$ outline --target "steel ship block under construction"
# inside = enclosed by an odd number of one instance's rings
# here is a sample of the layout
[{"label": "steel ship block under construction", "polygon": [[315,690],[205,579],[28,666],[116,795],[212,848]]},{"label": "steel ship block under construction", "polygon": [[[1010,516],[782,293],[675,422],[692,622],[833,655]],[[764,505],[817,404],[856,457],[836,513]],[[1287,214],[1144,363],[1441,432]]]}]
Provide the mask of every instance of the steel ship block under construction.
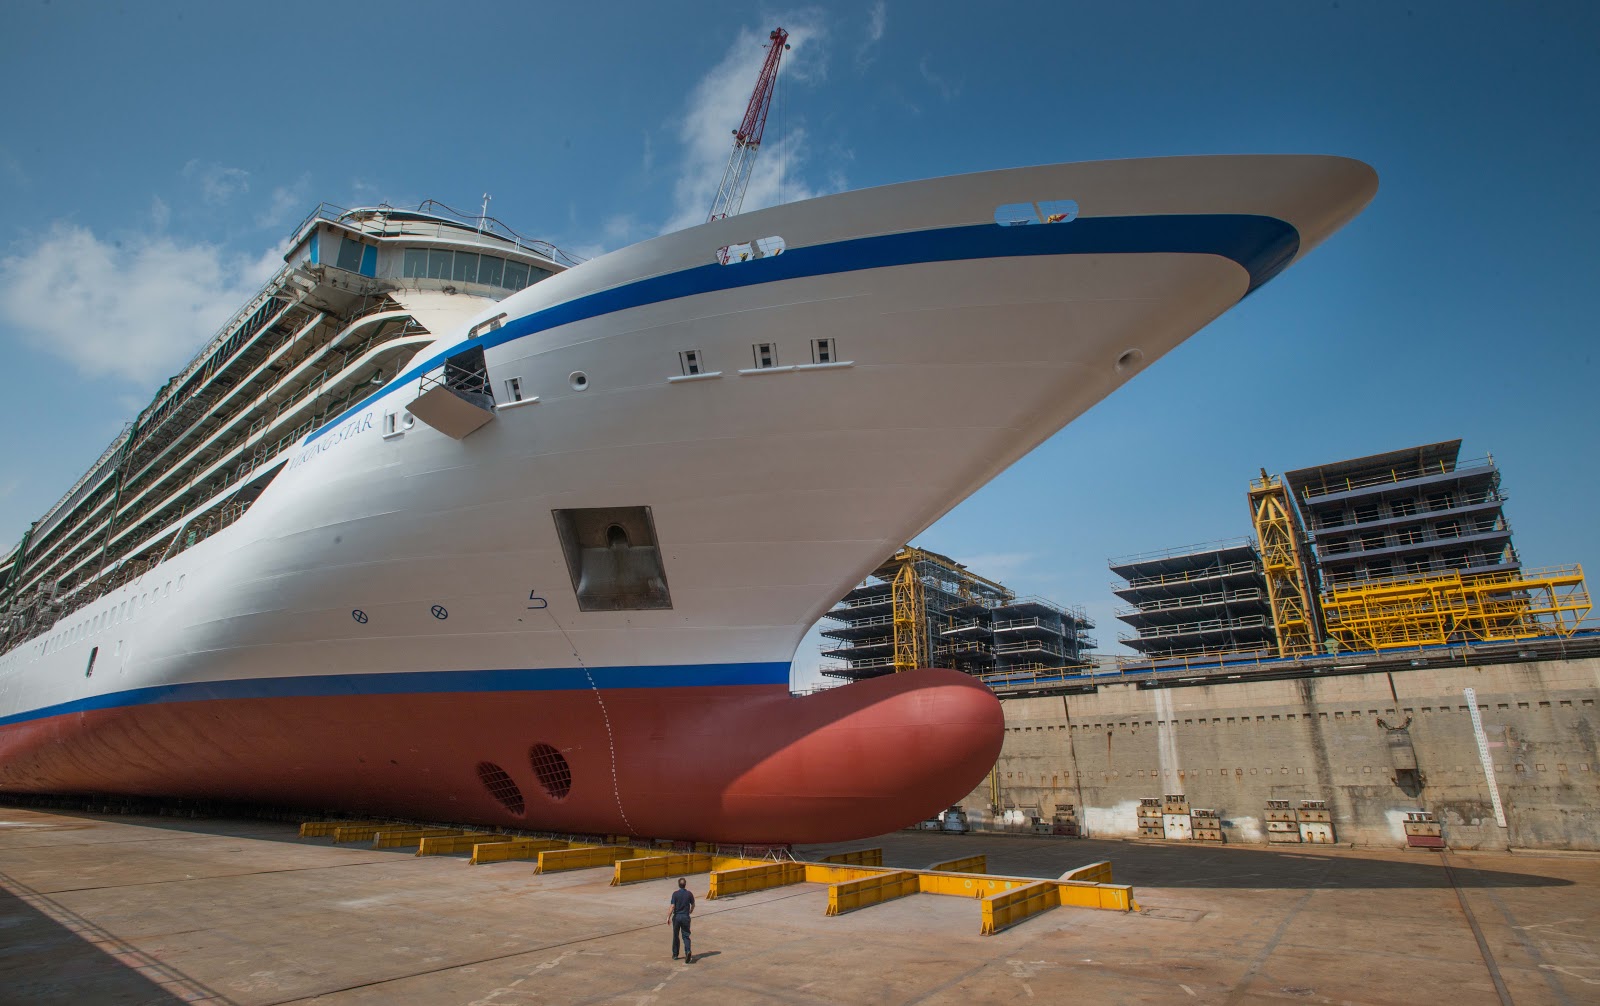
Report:
[{"label": "steel ship block under construction", "polygon": [[969,793],[996,760],[1003,732],[999,701],[966,674],[928,668],[802,697],[789,694],[790,660],[803,634],[839,597],[921,529],[1352,219],[1376,193],[1375,173],[1360,162],[1325,156],[1228,156],[1105,162],[996,171],[845,193],[720,219],[577,264],[486,219],[382,208],[316,213],[296,231],[283,269],[154,400],[6,558],[0,684],[0,791],[210,798],[520,828],[757,843],[826,842],[879,834],[923,818]]}]

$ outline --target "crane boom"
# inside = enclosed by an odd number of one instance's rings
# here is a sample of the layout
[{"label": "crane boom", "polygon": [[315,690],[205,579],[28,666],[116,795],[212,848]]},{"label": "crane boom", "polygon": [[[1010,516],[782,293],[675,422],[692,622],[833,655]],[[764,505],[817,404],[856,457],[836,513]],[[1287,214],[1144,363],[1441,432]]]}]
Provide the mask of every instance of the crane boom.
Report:
[{"label": "crane boom", "polygon": [[733,149],[711,209],[708,222],[739,214],[762,138],[773,94],[782,53],[788,49],[789,33],[780,27],[770,33],[768,51],[740,127],[734,131]]}]

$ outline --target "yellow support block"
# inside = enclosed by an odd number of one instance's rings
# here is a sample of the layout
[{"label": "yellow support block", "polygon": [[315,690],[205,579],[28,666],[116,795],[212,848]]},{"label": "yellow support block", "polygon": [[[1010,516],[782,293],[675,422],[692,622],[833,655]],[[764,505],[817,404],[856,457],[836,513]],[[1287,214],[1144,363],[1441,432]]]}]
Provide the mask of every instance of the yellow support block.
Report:
[{"label": "yellow support block", "polygon": [[847,882],[875,876],[879,876],[892,871],[880,868],[821,863],[804,863],[805,871],[805,882],[812,883],[831,884]]},{"label": "yellow support block", "polygon": [[1042,881],[1017,888],[982,900],[982,935],[992,935],[1035,915],[1059,906],[1062,902],[1060,887],[1056,882]]},{"label": "yellow support block", "polygon": [[470,865],[482,865],[487,863],[536,858],[540,852],[570,848],[570,843],[558,840],[500,838],[487,841],[478,839],[469,847],[472,854],[469,860]]},{"label": "yellow support block", "polygon": [[372,824],[347,824],[336,827],[331,833],[335,844],[361,841],[371,841],[379,830],[390,828],[415,826],[398,825],[392,822]]},{"label": "yellow support block", "polygon": [[337,828],[349,826],[366,825],[381,825],[385,822],[367,821],[313,821],[301,822],[299,833],[300,837],[330,837]]},{"label": "yellow support block", "polygon": [[536,872],[541,874],[554,872],[610,866],[618,860],[636,858],[642,850],[621,846],[600,846],[550,850],[538,852]]},{"label": "yellow support block", "polygon": [[1078,881],[1092,883],[1102,883],[1109,884],[1113,880],[1111,864],[1108,860],[1085,865],[1066,872],[1059,879],[1063,881]]},{"label": "yellow support block", "polygon": [[819,862],[824,863],[869,866],[874,867],[883,867],[883,851],[880,847],[867,849],[853,850],[822,857]]},{"label": "yellow support block", "polygon": [[985,854],[978,854],[931,865],[927,869],[932,872],[941,872],[983,874],[987,873],[987,863]]},{"label": "yellow support block", "polygon": [[808,873],[805,864],[794,862],[774,862],[760,865],[713,871],[710,875],[710,883],[707,898],[711,899],[804,882]]},{"label": "yellow support block", "polygon": [[1057,881],[1060,905],[1127,912],[1135,909],[1131,887],[1127,885]]},{"label": "yellow support block", "polygon": [[920,879],[916,874],[905,871],[892,871],[829,886],[829,898],[826,915],[833,916],[920,892]]},{"label": "yellow support block", "polygon": [[510,841],[512,837],[486,833],[467,833],[448,836],[425,837],[420,840],[416,855],[421,856],[448,854],[469,851],[478,843],[500,840]]},{"label": "yellow support block", "polygon": [[968,874],[918,872],[920,892],[948,896],[987,898],[1022,887],[1042,882],[1037,879],[990,877]]},{"label": "yellow support block", "polygon": [[403,828],[399,829],[381,829],[374,834],[373,845],[374,849],[394,848],[419,845],[422,838],[429,837],[462,835],[462,829],[439,828]]},{"label": "yellow support block", "polygon": [[611,885],[615,886],[671,876],[709,872],[712,868],[712,856],[705,854],[667,854],[617,860],[614,864],[614,871]]},{"label": "yellow support block", "polygon": [[717,871],[764,865],[770,862],[770,860],[733,856],[724,856],[712,854],[712,870]]}]

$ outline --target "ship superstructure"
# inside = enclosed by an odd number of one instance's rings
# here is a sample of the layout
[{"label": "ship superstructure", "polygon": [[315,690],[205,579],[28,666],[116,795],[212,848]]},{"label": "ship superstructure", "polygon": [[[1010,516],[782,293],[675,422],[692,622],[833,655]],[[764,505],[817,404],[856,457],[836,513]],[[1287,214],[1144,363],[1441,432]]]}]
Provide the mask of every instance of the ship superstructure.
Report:
[{"label": "ship superstructure", "polygon": [[[1334,156],[1245,156],[1134,160],[995,171],[849,192],[720,219],[563,268],[555,253],[473,219],[383,209],[316,213],[296,235],[285,269],[165,390],[16,551],[7,588],[9,649],[0,656],[0,791],[198,797],[528,829],[738,842],[820,842],[866,837],[915,822],[965,796],[994,763],[1005,729],[997,699],[981,682],[954,670],[915,668],[800,697],[788,691],[794,649],[819,617],[915,535],[1037,445],[1298,259],[1358,213],[1377,189],[1370,167]],[[1006,621],[1020,653],[1062,633],[1031,608]]]},{"label": "ship superstructure", "polygon": [[322,203],[294,230],[284,265],[113,440],[89,469],[0,561],[0,653],[51,629],[82,607],[238,520],[282,468],[288,449],[356,400],[395,376],[437,336],[480,308],[564,269],[573,261],[547,243],[525,239],[491,217],[470,218],[431,200],[414,212],[386,206],[349,210]]}]

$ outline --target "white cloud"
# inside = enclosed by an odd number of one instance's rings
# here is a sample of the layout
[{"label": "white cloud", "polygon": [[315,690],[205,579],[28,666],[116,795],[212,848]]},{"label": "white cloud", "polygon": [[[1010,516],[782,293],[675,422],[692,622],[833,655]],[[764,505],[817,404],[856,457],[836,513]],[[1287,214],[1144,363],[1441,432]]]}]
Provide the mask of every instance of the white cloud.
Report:
[{"label": "white cloud", "polygon": [[17,158],[4,148],[0,148],[0,172],[7,176],[14,186],[21,189],[27,189],[31,187],[31,179]]},{"label": "white cloud", "polygon": [[305,172],[291,186],[277,186],[273,190],[269,204],[257,217],[257,224],[263,228],[278,227],[288,223],[293,219],[309,211],[307,192],[311,181],[311,175]]},{"label": "white cloud", "polygon": [[858,70],[864,69],[872,63],[875,58],[874,50],[885,34],[886,26],[886,0],[877,0],[870,10],[866,36],[856,53],[856,62]]},{"label": "white cloud", "polygon": [[221,205],[231,201],[235,196],[249,192],[249,172],[241,168],[229,167],[211,162],[203,162],[198,159],[191,159],[184,166],[181,172],[184,178],[195,181],[200,187],[202,200],[210,205]]},{"label": "white cloud", "polygon": [[169,205],[158,196],[153,196],[150,213],[152,228],[157,231],[165,230],[171,220],[171,210]]},{"label": "white cloud", "polygon": [[122,378],[148,384],[175,372],[282,264],[282,248],[271,249],[253,260],[204,243],[184,244],[161,234],[118,242],[99,239],[89,228],[59,222],[25,254],[0,259],[0,318],[15,337],[69,362],[83,376]]},{"label": "white cloud", "polygon": [[[663,234],[705,222],[732,149],[732,134],[743,118],[766,51],[766,31],[741,30],[722,61],[701,79],[691,96],[679,131],[683,150],[674,198],[674,210]],[[807,10],[777,19],[789,28],[791,50],[785,53],[780,67],[779,86],[743,204],[744,211],[811,197],[819,193],[802,178],[801,170],[807,156],[805,129],[790,125],[786,135],[780,135],[781,102],[787,85],[823,80],[827,71],[827,31],[817,12]]]},{"label": "white cloud", "polygon": [[962,84],[961,80],[951,81],[933,71],[930,65],[930,56],[924,55],[918,63],[919,71],[925,81],[945,99],[949,100],[961,92]]}]

